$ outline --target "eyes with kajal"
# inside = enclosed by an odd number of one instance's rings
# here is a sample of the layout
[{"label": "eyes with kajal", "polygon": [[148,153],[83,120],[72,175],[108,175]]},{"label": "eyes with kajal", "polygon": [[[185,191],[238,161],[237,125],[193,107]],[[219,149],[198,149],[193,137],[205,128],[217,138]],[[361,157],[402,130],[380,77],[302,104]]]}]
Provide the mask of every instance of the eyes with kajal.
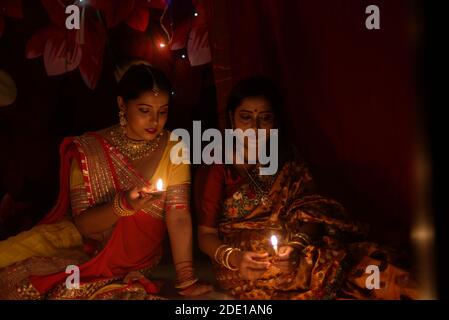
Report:
[{"label": "eyes with kajal", "polygon": [[[163,108],[158,111],[159,115],[167,115],[168,113],[168,108]],[[146,114],[150,112],[150,108],[139,108],[139,111],[144,114]]]},{"label": "eyes with kajal", "polygon": [[239,118],[241,122],[248,125],[252,123],[253,119],[257,121],[259,125],[263,126],[272,125],[274,122],[274,114],[271,112],[263,112],[258,114],[257,117],[253,117],[253,115],[249,112],[240,112],[239,114]]}]

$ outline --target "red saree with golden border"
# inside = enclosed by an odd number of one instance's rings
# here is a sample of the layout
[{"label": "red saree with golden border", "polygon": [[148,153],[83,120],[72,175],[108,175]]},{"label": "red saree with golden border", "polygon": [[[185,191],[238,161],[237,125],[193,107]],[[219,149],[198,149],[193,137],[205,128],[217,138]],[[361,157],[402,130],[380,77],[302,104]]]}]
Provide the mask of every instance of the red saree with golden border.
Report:
[{"label": "red saree with golden border", "polygon": [[[32,257],[0,270],[3,283],[0,294],[3,298],[14,299],[89,299],[158,298],[152,294],[159,292],[157,286],[145,278],[139,280],[138,285],[121,283],[121,279],[131,271],[149,271],[158,263],[162,254],[162,242],[166,231],[164,215],[168,193],[180,194],[169,187],[164,197],[132,216],[120,218],[115,225],[106,243],[102,246],[95,242],[92,248],[92,241],[85,241],[84,253],[88,253],[87,258]],[[117,149],[101,136],[95,133],[88,133],[78,137],[65,139],[60,147],[61,164],[60,179],[61,189],[56,205],[40,224],[51,224],[81,212],[85,209],[111,201],[116,193],[133,187],[146,185],[146,181]],[[69,178],[70,163],[74,158],[77,162],[83,174],[84,186],[74,194],[70,195]],[[65,271],[68,264],[78,266],[80,273],[80,289],[67,289],[65,281],[69,275]],[[169,202],[172,206],[180,203],[174,203]],[[185,197],[177,197],[184,201]]]}]

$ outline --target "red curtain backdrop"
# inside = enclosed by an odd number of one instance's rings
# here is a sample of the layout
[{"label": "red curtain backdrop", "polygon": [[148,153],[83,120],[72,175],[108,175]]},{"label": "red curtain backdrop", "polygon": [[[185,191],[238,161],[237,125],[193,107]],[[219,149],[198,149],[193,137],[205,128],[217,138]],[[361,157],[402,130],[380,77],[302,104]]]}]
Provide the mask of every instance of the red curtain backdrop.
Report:
[{"label": "red curtain backdrop", "polygon": [[[410,227],[413,211],[413,186],[412,167],[416,126],[415,67],[416,20],[409,1],[343,1],[209,0],[208,5],[209,22],[219,106],[222,117],[225,98],[231,86],[242,78],[255,74],[267,74],[282,88],[286,103],[284,113],[292,130],[296,143],[311,166],[322,192],[336,198],[344,204],[355,218],[372,224],[372,239],[388,244],[408,245]],[[380,8],[380,30],[367,30],[365,26],[365,8],[373,3]]]}]

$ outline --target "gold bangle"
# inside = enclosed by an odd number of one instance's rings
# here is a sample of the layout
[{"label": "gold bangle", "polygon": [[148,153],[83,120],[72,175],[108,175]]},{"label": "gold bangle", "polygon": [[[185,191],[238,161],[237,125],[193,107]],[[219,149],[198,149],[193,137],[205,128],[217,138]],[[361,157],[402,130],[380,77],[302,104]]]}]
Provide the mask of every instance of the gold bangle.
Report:
[{"label": "gold bangle", "polygon": [[220,256],[220,260],[219,260],[221,265],[225,266],[224,262],[224,258],[227,253],[231,251],[232,251],[233,248],[232,247],[228,247],[223,251],[221,252]]},{"label": "gold bangle", "polygon": [[223,260],[223,264],[227,269],[231,270],[231,267],[229,265],[229,260],[228,262],[230,254],[233,252],[233,248],[230,249],[232,250],[227,251]]},{"label": "gold bangle", "polygon": [[120,217],[130,216],[134,214],[135,212],[136,211],[128,210],[124,210],[120,203],[121,193],[117,193],[114,198],[113,203],[113,210],[116,215]]},{"label": "gold bangle", "polygon": [[299,238],[299,239],[304,241],[306,245],[310,245],[311,241],[310,237],[307,234],[303,233],[297,233],[293,235],[293,239],[291,240],[296,241],[297,239],[295,238]]},{"label": "gold bangle", "polygon": [[223,264],[223,260],[224,256],[228,250],[233,249],[229,246],[224,247],[218,254],[218,258],[217,259],[219,263],[219,264]]},{"label": "gold bangle", "polygon": [[300,247],[304,248],[308,246],[303,243],[296,241],[291,241],[286,244],[289,245],[290,245],[294,247]]},{"label": "gold bangle", "polygon": [[238,267],[232,268],[230,264],[229,263],[229,258],[232,253],[236,250],[240,252],[242,251],[238,248],[232,248],[227,255],[225,261],[225,267],[232,271],[236,271],[240,269]]},{"label": "gold bangle", "polygon": [[198,281],[200,280],[198,278],[194,278],[194,279],[186,281],[184,281],[184,282],[180,284],[175,286],[176,289],[184,289],[189,287],[194,284]]},{"label": "gold bangle", "polygon": [[221,245],[216,249],[216,250],[214,254],[214,260],[219,264],[220,264],[220,260],[219,262],[217,255],[218,257],[218,252],[223,248],[228,246],[225,244]]}]

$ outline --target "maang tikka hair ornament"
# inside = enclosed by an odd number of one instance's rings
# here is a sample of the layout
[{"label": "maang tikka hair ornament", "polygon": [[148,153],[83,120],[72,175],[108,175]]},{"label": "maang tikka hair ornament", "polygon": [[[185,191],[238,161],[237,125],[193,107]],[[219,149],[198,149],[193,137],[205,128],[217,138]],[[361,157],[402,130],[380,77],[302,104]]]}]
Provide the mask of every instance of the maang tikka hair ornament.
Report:
[{"label": "maang tikka hair ornament", "polygon": [[153,82],[153,87],[152,91],[155,96],[158,96],[160,91],[159,92],[159,87],[152,72],[150,68],[146,68],[150,74],[152,78]]}]

